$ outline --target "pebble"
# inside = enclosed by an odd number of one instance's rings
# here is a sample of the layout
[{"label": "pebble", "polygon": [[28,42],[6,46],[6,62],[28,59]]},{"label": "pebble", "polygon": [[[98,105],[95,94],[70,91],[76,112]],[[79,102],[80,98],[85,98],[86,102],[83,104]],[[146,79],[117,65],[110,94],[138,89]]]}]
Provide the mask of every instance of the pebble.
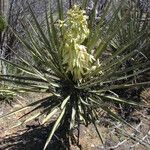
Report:
[{"label": "pebble", "polygon": [[94,148],[96,146],[93,144],[91,144],[91,147]]}]

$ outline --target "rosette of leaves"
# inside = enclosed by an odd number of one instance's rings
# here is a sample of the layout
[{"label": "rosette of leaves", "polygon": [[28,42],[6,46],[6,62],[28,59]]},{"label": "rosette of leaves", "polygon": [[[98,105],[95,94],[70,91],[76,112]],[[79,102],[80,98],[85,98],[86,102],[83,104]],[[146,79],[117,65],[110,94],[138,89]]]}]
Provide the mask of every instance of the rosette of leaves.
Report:
[{"label": "rosette of leaves", "polygon": [[[12,30],[18,39],[25,48],[30,56],[29,59],[17,56],[21,63],[16,64],[7,60],[0,58],[3,61],[11,65],[25,73],[21,76],[13,74],[9,75],[0,74],[0,79],[8,83],[11,87],[10,91],[19,92],[51,93],[53,95],[46,98],[38,100],[13,112],[2,116],[2,118],[24,110],[28,108],[34,108],[25,115],[32,114],[36,109],[36,113],[30,116],[22,123],[26,123],[38,117],[42,117],[42,124],[44,124],[51,121],[52,117],[56,114],[57,117],[52,129],[47,139],[44,149],[46,149],[54,134],[59,128],[63,127],[62,135],[68,136],[75,127],[79,127],[81,123],[85,125],[93,123],[98,134],[103,143],[103,139],[97,128],[96,121],[100,119],[100,117],[97,112],[102,110],[115,119],[128,125],[131,129],[135,130],[132,126],[114,112],[111,108],[116,104],[127,104],[136,107],[148,107],[144,103],[120,98],[122,97],[113,91],[116,89],[124,89],[136,86],[140,86],[149,83],[147,82],[138,83],[131,80],[136,76],[150,69],[148,61],[147,64],[138,63],[133,67],[123,68],[122,64],[129,60],[133,56],[137,54],[137,50],[133,48],[133,50],[128,53],[121,55],[129,47],[143,35],[148,30],[143,30],[134,38],[118,47],[115,52],[109,50],[110,45],[120,29],[122,29],[128,20],[126,14],[120,19],[118,19],[118,15],[124,6],[123,3],[116,7],[115,11],[111,11],[113,6],[111,1],[107,3],[103,9],[103,13],[99,19],[95,21],[96,6],[98,1],[96,0],[89,16],[86,16],[86,9],[88,1],[84,0],[81,6],[75,6],[68,10],[67,16],[64,15],[63,6],[63,2],[60,0],[57,1],[57,11],[53,14],[51,9],[45,12],[45,24],[46,28],[43,29],[29,4],[30,13],[33,19],[32,22],[28,20],[22,22],[26,38],[21,36]],[[140,141],[139,138],[134,136],[132,138]],[[143,143],[146,147],[147,143],[143,142]]]}]

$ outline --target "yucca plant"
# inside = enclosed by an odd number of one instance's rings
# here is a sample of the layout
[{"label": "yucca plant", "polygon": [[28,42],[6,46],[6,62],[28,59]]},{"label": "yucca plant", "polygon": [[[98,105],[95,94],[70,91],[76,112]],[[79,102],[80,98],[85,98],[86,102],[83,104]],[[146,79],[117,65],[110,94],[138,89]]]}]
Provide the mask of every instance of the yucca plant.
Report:
[{"label": "yucca plant", "polygon": [[[129,53],[134,50],[136,49],[137,51],[137,53],[126,62],[122,65],[130,67],[132,66],[134,67],[138,60],[138,63],[146,64],[149,61],[150,57],[150,50],[149,52],[150,44],[150,38],[149,40],[150,34],[149,30],[150,26],[150,22],[149,17],[150,19],[150,15],[149,11],[141,7],[140,4],[141,2],[138,0],[133,1],[127,0],[125,3],[125,8],[124,6],[120,12],[119,11],[118,18],[119,20],[123,17],[125,12],[128,14],[128,19],[127,17],[128,22],[126,23],[124,27],[119,30],[118,34],[116,34],[115,38],[112,40],[111,47],[114,51],[119,47],[124,44],[129,42],[131,39],[135,39],[139,34],[146,30],[148,32],[143,33],[140,38],[129,46],[127,47],[125,52],[120,55]],[[146,81],[149,77],[148,76],[149,71],[148,71],[139,78],[138,75],[135,79],[138,81]],[[148,5],[149,2],[144,2]],[[117,2],[113,3],[117,5]]]},{"label": "yucca plant", "polygon": [[[136,41],[129,47],[127,47],[126,54],[134,49],[141,50],[138,52],[145,54],[145,57],[148,57],[149,60],[149,55],[146,55],[149,53],[147,49],[148,49],[149,45],[149,34],[150,34],[148,29],[150,28],[150,19],[149,21],[150,13],[149,14],[148,10],[145,10],[140,7],[139,0],[132,1],[128,0],[125,3],[125,7],[122,9],[118,15],[118,19],[121,19],[124,15],[125,12],[127,12],[128,16],[128,21],[124,27],[120,29],[118,33],[114,39],[112,43],[112,47],[115,49],[119,46],[124,44],[137,37],[137,35],[143,31],[147,30],[140,38],[140,39]],[[138,60],[139,62],[139,58],[138,56]],[[135,56],[134,59],[136,58]]]},{"label": "yucca plant", "polygon": [[[136,54],[138,50],[134,49],[128,53],[125,53],[126,49],[139,40],[146,30],[141,31],[136,37],[130,39],[128,42],[121,45],[114,52],[110,50],[110,45],[117,34],[119,30],[123,28],[127,21],[127,13],[124,14],[121,19],[118,19],[118,15],[124,6],[123,3],[118,5],[115,10],[115,11],[111,9],[114,8],[112,1],[108,2],[103,9],[103,13],[99,19],[95,21],[96,7],[98,3],[98,0],[96,0],[89,16],[86,15],[86,8],[88,4],[87,0],[82,1],[81,6],[75,5],[66,12],[63,11],[63,0],[57,0],[57,11],[53,13],[50,5],[50,10],[45,12],[45,19],[44,19],[46,28],[43,29],[37,19],[37,18],[29,4],[30,11],[33,21],[25,20],[21,21],[24,28],[26,38],[22,37],[12,30],[12,31],[24,47],[29,55],[28,59],[18,56],[21,63],[16,64],[7,60],[0,58],[3,62],[10,64],[25,73],[21,76],[15,74],[9,75],[0,74],[0,79],[8,83],[12,83],[10,91],[23,93],[27,92],[44,93],[50,93],[53,95],[46,98],[38,100],[26,106],[8,114],[2,116],[2,118],[24,110],[30,108],[34,108],[26,114],[28,115],[36,110],[35,114],[28,118],[22,123],[26,123],[34,119],[42,116],[42,124],[50,122],[52,117],[56,114],[57,118],[47,139],[44,149],[46,149],[54,134],[58,128],[63,127],[65,134],[70,135],[72,130],[82,124],[86,125],[93,124],[102,142],[104,141],[97,127],[96,122],[100,117],[97,112],[102,110],[115,119],[124,123],[134,129],[130,124],[120,117],[111,109],[114,104],[125,104],[132,105],[136,107],[149,107],[142,103],[138,103],[131,100],[122,99],[119,95],[114,92],[115,89],[123,89],[146,84],[149,82],[135,83],[133,82],[132,78],[150,69],[148,66],[150,62],[141,64],[138,63],[133,67],[124,68],[122,64]],[[134,138],[140,141],[138,137],[131,137]],[[148,145],[144,141],[143,145]],[[134,72],[130,73],[132,69]]]}]

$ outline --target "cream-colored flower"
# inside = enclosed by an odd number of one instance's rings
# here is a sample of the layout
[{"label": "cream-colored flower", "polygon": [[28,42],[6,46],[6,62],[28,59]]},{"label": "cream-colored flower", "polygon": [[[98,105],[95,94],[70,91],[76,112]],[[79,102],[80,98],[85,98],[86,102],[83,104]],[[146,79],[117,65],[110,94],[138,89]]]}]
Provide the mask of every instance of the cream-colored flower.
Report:
[{"label": "cream-colored flower", "polygon": [[87,16],[85,15],[85,11],[80,9],[79,6],[75,5],[73,8],[68,11],[66,20],[62,21],[59,21],[58,25],[62,30],[63,34],[62,53],[62,61],[67,73],[70,72],[73,76],[74,81],[80,81],[84,75],[87,71],[91,70],[92,66],[92,64],[95,60],[93,55],[88,53],[86,47],[83,45],[82,44],[84,41],[88,36],[90,31],[89,32],[87,21]]}]

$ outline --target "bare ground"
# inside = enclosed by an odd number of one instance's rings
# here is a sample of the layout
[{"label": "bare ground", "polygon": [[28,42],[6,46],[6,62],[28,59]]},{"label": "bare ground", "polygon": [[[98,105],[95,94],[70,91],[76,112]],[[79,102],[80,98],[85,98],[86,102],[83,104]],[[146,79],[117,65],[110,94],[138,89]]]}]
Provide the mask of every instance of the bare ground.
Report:
[{"label": "bare ground", "polygon": [[[80,148],[73,144],[71,146],[71,150],[80,150],[78,149],[87,150],[149,150],[148,144],[150,144],[150,109],[143,108],[142,110],[134,110],[131,117],[128,121],[139,131],[139,133],[132,130],[128,127],[116,122],[109,117],[104,116],[97,122],[98,126],[103,138],[104,143],[103,146],[95,130],[94,126],[90,125],[89,127],[80,126],[80,140],[79,142],[81,146]],[[26,125],[22,125],[17,127],[13,127],[20,123],[19,117],[23,115],[22,113],[19,113],[0,120],[0,150],[42,150],[44,144],[48,135],[49,131],[51,130],[52,124],[43,126],[40,125],[39,120],[35,120],[34,122],[30,122]],[[29,95],[25,97],[23,102],[20,98],[17,98],[17,102],[13,105],[14,107],[9,106],[5,107],[4,106],[0,108],[0,113],[1,115],[14,110],[22,105],[26,104],[27,100],[33,100],[37,99],[42,98],[46,95]],[[63,140],[58,138],[62,131],[62,129],[56,133],[49,146],[47,150],[66,150],[65,142],[61,147]],[[142,97],[145,97],[146,102],[150,104],[150,89],[143,92]],[[129,139],[126,134],[133,135],[133,139]],[[136,136],[140,138],[139,142],[135,141]],[[122,127],[123,131],[120,131],[119,127]],[[76,136],[76,129],[74,132]],[[143,146],[147,144],[147,147]]]}]

